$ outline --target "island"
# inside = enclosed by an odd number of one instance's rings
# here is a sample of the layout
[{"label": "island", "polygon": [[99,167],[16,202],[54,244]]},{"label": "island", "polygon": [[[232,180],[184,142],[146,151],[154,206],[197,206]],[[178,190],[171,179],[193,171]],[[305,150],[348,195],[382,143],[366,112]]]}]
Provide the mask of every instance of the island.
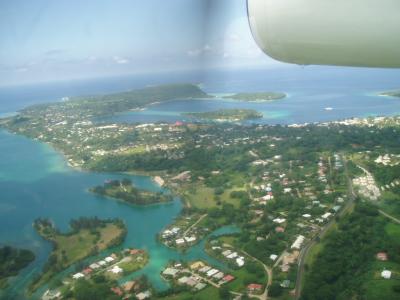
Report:
[{"label": "island", "polygon": [[70,220],[71,231],[67,233],[61,233],[49,219],[40,218],[35,220],[33,225],[38,234],[53,244],[53,249],[43,269],[43,272],[33,280],[29,289],[31,293],[39,287],[48,282],[57,274],[72,265],[90,256],[96,255],[101,251],[111,247],[116,246],[122,243],[127,232],[125,224],[119,219],[111,219],[103,220],[96,217],[89,218],[81,217],[82,218]]},{"label": "island", "polygon": [[393,91],[389,91],[380,93],[379,96],[383,96],[394,97],[400,98],[400,90],[397,90]]},{"label": "island", "polygon": [[90,191],[98,195],[103,196],[109,197],[126,202],[131,204],[140,205],[146,205],[165,202],[169,202],[173,200],[172,195],[167,195],[161,192],[156,192],[158,193],[138,189],[133,185],[131,179],[125,178],[121,180],[109,180],[105,181],[103,185],[101,185],[91,188]]},{"label": "island", "polygon": [[26,267],[35,259],[35,255],[32,251],[24,249],[20,249],[8,246],[0,247],[0,289],[8,288],[8,280],[10,277],[17,276],[20,271]]},{"label": "island", "polygon": [[205,112],[195,112],[183,113],[184,117],[185,116],[191,117],[199,119],[216,121],[221,122],[233,122],[247,120],[262,118],[263,114],[255,110],[251,109],[220,109],[220,110]]},{"label": "island", "polygon": [[[393,221],[400,218],[400,185],[399,116],[358,118],[329,122],[284,125],[244,124],[237,122],[208,122],[201,118],[175,123],[98,123],[92,118],[106,114],[102,110],[103,105],[87,107],[88,100],[72,100],[46,105],[40,109],[29,107],[12,117],[5,119],[2,125],[5,129],[51,145],[64,154],[72,167],[99,172],[138,173],[151,176],[183,201],[183,207],[179,214],[158,232],[157,239],[172,250],[185,251],[197,244],[213,257],[213,261],[197,261],[202,257],[192,257],[186,262],[168,263],[162,274],[172,284],[170,289],[158,292],[143,284],[135,294],[136,298],[173,299],[228,299],[230,291],[254,298],[288,299],[303,294],[304,299],[325,299],[327,295],[340,294],[340,298],[399,299],[398,277],[400,273],[400,225]],[[106,268],[122,274],[137,267],[120,264],[116,252],[118,269],[111,262],[105,267],[92,266],[95,271],[86,270],[92,261],[78,267],[69,274],[63,272],[71,259],[72,252],[59,239],[76,239],[69,242],[75,250],[89,254],[96,236],[90,230],[76,231],[87,234],[80,241],[73,230],[71,234],[59,234],[51,224],[38,229],[43,236],[56,243],[52,256],[45,272],[51,272],[59,277],[68,276],[74,287],[72,294],[63,298],[78,298],[75,291],[90,290],[94,293],[103,289],[107,295],[111,290],[121,298],[133,292],[125,292],[124,280],[107,271],[98,277],[96,273]],[[115,101],[111,111],[120,111],[120,101]],[[95,257],[95,263],[101,265],[106,258]],[[119,193],[122,184],[121,180],[114,184]],[[98,295],[91,295],[90,299],[108,299]],[[63,248],[68,262],[62,263]],[[153,98],[147,97],[149,104]]]},{"label": "island", "polygon": [[226,99],[231,99],[249,102],[268,102],[276,100],[284,99],[287,95],[285,93],[273,92],[257,92],[253,93],[237,93],[233,95],[226,96],[222,97]]}]

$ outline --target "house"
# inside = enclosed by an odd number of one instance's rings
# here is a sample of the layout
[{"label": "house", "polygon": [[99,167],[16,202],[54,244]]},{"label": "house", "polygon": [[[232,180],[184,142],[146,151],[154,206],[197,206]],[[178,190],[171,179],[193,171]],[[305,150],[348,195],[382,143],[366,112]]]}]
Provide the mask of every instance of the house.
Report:
[{"label": "house", "polygon": [[181,244],[185,243],[184,239],[182,238],[178,239],[174,242],[178,245],[182,245]]},{"label": "house", "polygon": [[151,293],[150,291],[146,291],[135,295],[138,300],[143,300],[151,297]]},{"label": "house", "polygon": [[248,291],[251,292],[260,292],[262,289],[262,285],[258,284],[254,284],[253,282],[253,284],[249,284],[247,287]]},{"label": "house", "polygon": [[130,251],[130,255],[136,255],[141,253],[141,250],[137,249],[131,249]]},{"label": "house", "polygon": [[205,265],[202,261],[198,261],[196,262],[195,262],[190,265],[190,269],[195,270],[199,269],[204,267]]},{"label": "house", "polygon": [[186,284],[189,279],[187,276],[184,276],[178,279],[178,283],[182,284]]},{"label": "house", "polygon": [[90,275],[88,274],[92,273],[93,270],[91,268],[87,268],[85,269],[81,272],[85,274],[86,275]]},{"label": "house", "polygon": [[102,260],[96,263],[101,266],[102,266],[106,265],[106,261]]},{"label": "house", "polygon": [[290,282],[291,284],[290,280],[285,280],[279,285],[284,288],[289,288],[290,286]]},{"label": "house", "polygon": [[388,259],[387,253],[383,252],[380,252],[376,254],[376,258],[381,261],[387,261]]},{"label": "house", "polygon": [[305,237],[301,235],[299,235],[293,244],[292,243],[291,249],[297,249],[299,250],[305,239]]},{"label": "house", "polygon": [[187,241],[185,242],[189,242],[188,243],[196,241],[196,237],[194,236],[190,236],[192,237],[185,237],[183,238]]},{"label": "house", "polygon": [[285,228],[279,226],[275,228],[275,230],[277,233],[281,233],[285,232]]},{"label": "house", "polygon": [[85,275],[81,273],[77,273],[72,276],[74,280],[75,279],[83,278]]},{"label": "house", "polygon": [[175,277],[179,272],[180,271],[174,268],[168,268],[166,269],[161,273],[166,276],[170,276]]},{"label": "house", "polygon": [[199,272],[204,273],[208,272],[211,268],[210,266],[206,266],[202,267],[199,271]]},{"label": "house", "polygon": [[276,218],[272,221],[279,224],[280,224],[284,223],[286,220],[287,219],[281,218]]},{"label": "house", "polygon": [[226,257],[232,253],[232,251],[228,249],[228,250],[223,251],[222,254],[222,255]]},{"label": "house", "polygon": [[244,257],[240,257],[236,259],[236,264],[240,267],[241,267],[245,264]]},{"label": "house", "polygon": [[224,273],[220,272],[219,272],[213,276],[213,278],[218,279],[222,279],[224,277]]},{"label": "house", "polygon": [[194,288],[198,291],[201,290],[206,287],[206,284],[204,283],[200,283],[202,282],[198,283]]},{"label": "house", "polygon": [[100,266],[96,263],[94,263],[89,266],[89,267],[94,270],[100,268]]},{"label": "house", "polygon": [[271,254],[269,258],[273,261],[275,261],[278,257],[279,256],[275,254]]},{"label": "house", "polygon": [[328,219],[332,214],[328,212],[324,214],[321,216],[323,219]]},{"label": "house", "polygon": [[206,274],[207,277],[211,277],[220,271],[217,269],[212,269],[210,270],[206,273]]},{"label": "house", "polygon": [[226,275],[224,278],[223,276],[223,280],[226,282],[229,282],[235,279],[235,277],[231,275],[227,274],[229,275]]},{"label": "house", "polygon": [[238,256],[237,252],[234,252],[230,254],[227,256],[227,258],[232,259],[236,258]]},{"label": "house", "polygon": [[129,281],[127,282],[123,285],[123,287],[124,291],[129,293],[130,292],[134,290],[136,283],[135,281]]},{"label": "house", "polygon": [[113,274],[118,274],[123,272],[123,269],[116,265],[113,267],[114,268],[107,270],[110,272],[115,273]]},{"label": "house", "polygon": [[107,256],[104,260],[109,263],[115,260],[114,259],[114,258],[110,256],[108,258]]},{"label": "house", "polygon": [[123,295],[123,291],[118,287],[113,287],[112,286],[111,291],[115,293],[116,295],[121,296]]},{"label": "house", "polygon": [[391,271],[385,270],[381,272],[381,277],[385,279],[390,279],[391,277]]},{"label": "house", "polygon": [[186,285],[187,285],[191,287],[192,287],[196,286],[198,282],[192,277],[191,277],[187,280]]}]

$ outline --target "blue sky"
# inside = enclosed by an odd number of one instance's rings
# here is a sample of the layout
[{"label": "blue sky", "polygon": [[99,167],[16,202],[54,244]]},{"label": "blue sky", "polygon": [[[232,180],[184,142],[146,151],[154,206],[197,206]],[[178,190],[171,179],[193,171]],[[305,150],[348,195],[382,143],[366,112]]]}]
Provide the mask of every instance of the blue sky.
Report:
[{"label": "blue sky", "polygon": [[0,85],[30,82],[97,77],[171,70],[219,68],[253,66],[273,66],[280,65],[261,53],[251,36],[247,21],[246,0],[79,0],[37,0],[33,1],[19,0],[0,0]]}]

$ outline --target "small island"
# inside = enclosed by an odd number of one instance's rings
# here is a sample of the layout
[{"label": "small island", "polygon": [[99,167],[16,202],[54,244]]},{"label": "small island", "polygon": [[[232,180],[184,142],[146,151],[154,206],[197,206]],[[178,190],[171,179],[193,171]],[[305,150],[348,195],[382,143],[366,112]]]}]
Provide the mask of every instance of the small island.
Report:
[{"label": "small island", "polygon": [[196,118],[205,120],[209,120],[221,122],[232,122],[246,120],[262,118],[263,114],[255,110],[249,109],[221,109],[216,111],[204,112],[197,112],[183,113],[183,115]]},{"label": "small island", "polygon": [[71,220],[70,225],[72,230],[67,233],[61,233],[50,220],[40,218],[35,220],[33,225],[38,234],[53,244],[53,249],[45,265],[41,274],[34,279],[30,286],[31,293],[44,284],[48,282],[57,274],[75,263],[80,261],[90,256],[96,255],[101,251],[111,247],[116,246],[122,243],[126,235],[127,231],[125,225],[122,220],[116,219],[102,220],[96,217],[90,218],[82,217],[82,218]]},{"label": "small island", "polygon": [[0,247],[0,289],[8,288],[8,280],[10,277],[17,276],[19,272],[30,264],[35,258],[35,256],[33,252],[29,250],[23,249],[14,248],[9,246]]},{"label": "small island", "polygon": [[171,195],[167,195],[161,192],[153,192],[137,189],[132,183],[130,179],[125,178],[121,180],[108,180],[102,185],[97,186],[90,189],[92,193],[102,196],[109,197],[126,202],[131,204],[140,205],[146,205],[173,201],[173,197]]},{"label": "small island", "polygon": [[383,96],[394,97],[400,98],[400,90],[397,90],[393,91],[389,91],[380,93],[379,96]]},{"label": "small island", "polygon": [[271,101],[278,100],[286,98],[286,94],[285,93],[273,92],[257,92],[253,93],[237,93],[233,95],[227,96],[222,97],[226,99],[231,99],[249,102],[269,102]]}]

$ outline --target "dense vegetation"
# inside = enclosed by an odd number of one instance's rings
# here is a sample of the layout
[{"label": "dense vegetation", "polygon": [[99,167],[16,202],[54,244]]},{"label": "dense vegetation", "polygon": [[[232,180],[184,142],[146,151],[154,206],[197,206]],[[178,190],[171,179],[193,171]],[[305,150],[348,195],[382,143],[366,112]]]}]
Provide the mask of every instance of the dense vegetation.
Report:
[{"label": "dense vegetation", "polygon": [[344,217],[340,221],[337,229],[328,236],[325,241],[323,251],[317,256],[306,277],[306,282],[303,291],[301,299],[306,300],[329,299],[367,299],[363,285],[366,280],[366,275],[372,264],[376,259],[375,254],[381,251],[386,251],[393,262],[400,263],[399,244],[394,244],[385,231],[386,220],[382,219],[379,215],[377,208],[365,203],[358,203],[355,207],[354,212]]},{"label": "dense vegetation", "polygon": [[261,118],[263,117],[262,113],[257,112],[256,110],[248,109],[221,109],[216,111],[204,112],[197,112],[183,113],[183,115],[187,116],[206,120],[225,121],[236,121],[254,119]]},{"label": "dense vegetation", "polygon": [[7,278],[18,275],[19,271],[26,267],[35,259],[35,255],[32,251],[24,249],[19,249],[8,246],[3,246],[5,247],[0,247],[0,289],[7,286]]},{"label": "dense vegetation", "polygon": [[286,97],[286,94],[282,93],[274,92],[260,92],[256,93],[239,93],[229,96],[225,96],[224,98],[239,100],[251,102],[262,102],[275,100],[282,99]]},{"label": "dense vegetation", "polygon": [[[189,84],[170,84],[150,87],[124,92],[112,94],[90,96],[76,97],[63,102],[48,104],[43,104],[32,106],[21,111],[29,115],[39,113],[47,109],[51,108],[71,113],[78,111],[95,116],[102,116],[144,107],[145,106],[152,103],[169,101],[175,99],[208,97],[208,95],[195,85]],[[26,118],[15,117],[14,121],[19,122],[24,122]]]},{"label": "dense vegetation", "polygon": [[132,204],[141,205],[145,205],[157,203],[164,202],[172,201],[172,195],[166,195],[161,192],[156,193],[142,190],[138,189],[132,185],[132,181],[126,178],[121,180],[111,180],[106,182],[101,186],[97,186],[89,190],[94,193],[102,196],[106,196],[121,200]]}]

